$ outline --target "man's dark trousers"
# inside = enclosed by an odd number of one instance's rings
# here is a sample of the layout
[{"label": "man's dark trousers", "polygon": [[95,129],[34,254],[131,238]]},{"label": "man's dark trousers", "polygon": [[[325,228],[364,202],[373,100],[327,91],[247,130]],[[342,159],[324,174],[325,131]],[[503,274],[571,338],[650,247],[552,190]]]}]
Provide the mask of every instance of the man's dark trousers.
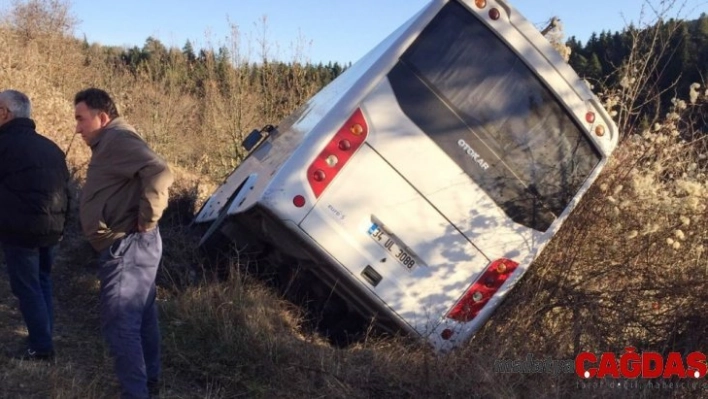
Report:
[{"label": "man's dark trousers", "polygon": [[160,337],[157,308],[155,301],[156,291],[155,280],[162,253],[162,243],[158,228],[146,232],[134,232],[127,235],[102,252],[100,256],[100,268],[98,274],[101,284],[100,300],[102,332],[115,360],[115,368],[122,390],[122,398],[148,398],[147,380],[158,380],[160,369]]},{"label": "man's dark trousers", "polygon": [[51,269],[58,245],[36,248],[29,248],[6,244],[2,244],[12,292],[18,298],[20,311],[27,327],[29,349],[38,353],[49,353],[53,351],[52,335],[54,319],[53,311],[52,292]]}]

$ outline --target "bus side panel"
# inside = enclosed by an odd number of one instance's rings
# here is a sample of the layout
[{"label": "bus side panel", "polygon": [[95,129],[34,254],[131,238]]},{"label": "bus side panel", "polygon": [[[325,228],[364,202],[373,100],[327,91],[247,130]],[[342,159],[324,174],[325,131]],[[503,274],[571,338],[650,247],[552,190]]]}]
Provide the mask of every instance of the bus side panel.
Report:
[{"label": "bus side panel", "polygon": [[[375,80],[384,75],[384,68],[380,65],[382,61],[390,59],[394,62],[390,51],[401,46],[400,41],[411,35],[405,33],[411,29],[420,29],[424,19],[429,18],[435,13],[435,7],[431,4],[402,25],[378,45],[281,122],[272,136],[268,138],[243,162],[232,173],[212,195],[194,219],[195,223],[202,223],[214,221],[235,191],[250,174],[257,173],[259,177],[253,191],[240,206],[232,208],[232,215],[250,208],[263,199],[271,206],[282,209],[275,209],[286,219],[301,220],[304,215],[289,215],[292,211],[289,204],[293,187],[302,187],[306,181],[302,179],[294,182],[288,171],[301,168],[304,163],[312,160],[314,149],[318,148],[337,128],[328,128],[332,121],[336,123],[350,115],[346,114],[354,109],[355,105],[367,92]],[[291,164],[285,167],[287,173],[277,173],[285,163]]]},{"label": "bus side panel", "polygon": [[[393,32],[378,45],[326,87],[313,100],[312,111],[308,113],[307,122],[298,123],[295,128],[299,130],[303,139],[291,152],[282,166],[282,171],[272,176],[270,184],[262,196],[244,203],[244,207],[251,206],[256,199],[284,220],[301,221],[305,216],[310,204],[314,204],[317,200],[309,186],[306,174],[307,169],[319,153],[357,108],[361,102],[386,75],[397,61],[399,56],[446,1],[438,0],[430,3]],[[299,210],[292,209],[292,199],[295,194],[304,196],[308,205]]]}]

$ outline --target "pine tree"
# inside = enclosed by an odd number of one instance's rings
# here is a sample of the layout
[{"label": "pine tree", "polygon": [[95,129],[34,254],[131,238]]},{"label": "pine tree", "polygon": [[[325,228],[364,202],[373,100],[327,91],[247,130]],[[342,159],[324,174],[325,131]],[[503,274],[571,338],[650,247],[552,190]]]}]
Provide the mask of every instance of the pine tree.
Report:
[{"label": "pine tree", "polygon": [[186,58],[189,64],[193,64],[196,60],[196,56],[194,52],[193,46],[190,40],[187,40],[184,45],[182,49],[182,52]]}]

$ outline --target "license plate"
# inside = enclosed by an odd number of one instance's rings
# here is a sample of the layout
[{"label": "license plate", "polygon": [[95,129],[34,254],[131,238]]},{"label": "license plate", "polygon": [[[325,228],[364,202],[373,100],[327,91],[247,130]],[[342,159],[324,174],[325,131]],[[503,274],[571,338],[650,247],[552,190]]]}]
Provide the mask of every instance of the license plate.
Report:
[{"label": "license plate", "polygon": [[376,224],[372,224],[368,231],[370,237],[395,258],[406,270],[410,272],[417,267],[417,262],[415,258],[390,236],[386,233]]}]

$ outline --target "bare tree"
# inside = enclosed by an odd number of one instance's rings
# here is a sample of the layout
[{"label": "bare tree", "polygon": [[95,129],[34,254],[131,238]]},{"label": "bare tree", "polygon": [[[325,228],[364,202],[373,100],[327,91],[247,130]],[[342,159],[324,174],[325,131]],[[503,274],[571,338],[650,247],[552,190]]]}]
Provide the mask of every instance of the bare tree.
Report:
[{"label": "bare tree", "polygon": [[41,36],[58,34],[67,35],[71,35],[79,20],[70,12],[70,2],[63,0],[13,0],[13,5],[9,17],[9,26],[17,32],[26,42],[37,38]]}]

